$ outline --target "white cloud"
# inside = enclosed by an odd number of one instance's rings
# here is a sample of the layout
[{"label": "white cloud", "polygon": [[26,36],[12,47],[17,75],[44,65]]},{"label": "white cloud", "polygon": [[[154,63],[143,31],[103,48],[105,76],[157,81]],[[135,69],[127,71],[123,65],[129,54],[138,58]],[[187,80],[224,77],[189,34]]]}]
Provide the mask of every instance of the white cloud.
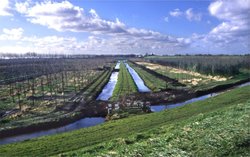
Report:
[{"label": "white cloud", "polygon": [[188,8],[190,9],[187,9],[185,13],[186,17],[189,21],[201,21],[202,15],[201,13],[194,13],[192,8]]},{"label": "white cloud", "polygon": [[174,10],[169,12],[170,15],[174,17],[178,17],[182,15],[184,13],[182,12],[181,12],[178,8]]},{"label": "white cloud", "polygon": [[[197,53],[202,53],[200,50],[217,52],[222,49],[226,52],[232,52],[236,48],[242,45],[242,50],[249,50],[249,29],[250,23],[248,17],[250,13],[249,5],[247,5],[247,0],[221,1],[212,1],[208,9],[211,15],[221,21],[219,25],[215,27],[207,34],[195,34],[188,38],[174,37],[150,30],[144,29],[140,29],[127,26],[117,18],[114,20],[106,20],[100,17],[95,9],[87,11],[80,7],[74,5],[66,0],[59,2],[50,1],[50,0],[35,2],[29,0],[22,3],[16,3],[15,7],[18,12],[25,17],[32,23],[41,25],[59,31],[88,32],[92,34],[85,40],[80,40],[74,37],[44,36],[46,37],[30,36],[24,36],[22,28],[4,29],[0,33],[0,52],[22,52],[33,51],[43,53],[73,53],[104,54],[110,53],[114,54],[123,53],[160,53],[158,54],[189,52],[185,50],[193,51],[198,48]],[[182,11],[178,9],[169,12],[169,17],[179,17],[186,18],[190,21],[200,21],[202,18],[202,14],[195,11],[191,8]],[[14,46],[6,44],[6,42],[15,42]],[[168,21],[168,16],[163,20]]]},{"label": "white cloud", "polygon": [[[191,44],[190,48],[193,50],[197,49],[202,52],[209,53],[225,53],[225,54],[249,53],[250,49],[249,38],[250,40],[250,21],[249,17],[250,13],[250,6],[247,0],[230,0],[232,1],[224,0],[217,0],[219,1],[214,1],[209,5],[208,10],[210,15],[218,19],[218,20],[222,22],[210,30],[207,34],[195,34],[190,37]],[[206,22],[209,24],[212,22],[208,21]]]},{"label": "white cloud", "polygon": [[0,16],[12,16],[12,14],[10,13],[11,7],[10,9],[10,4],[9,0],[0,0]]},{"label": "white cloud", "polygon": [[89,12],[93,18],[99,18],[99,16],[94,9],[91,9]]},{"label": "white cloud", "polygon": [[26,16],[30,22],[35,24],[39,24],[58,31],[62,31],[85,32],[94,32],[98,33],[102,32],[109,33],[123,32],[123,28],[124,24],[119,21],[109,21],[101,19],[94,9],[92,9],[88,12],[84,11],[84,9],[77,6],[75,6],[68,1],[57,2],[53,2],[49,0],[39,3],[38,2],[30,6],[28,2],[22,3],[16,3],[16,7],[17,11]]},{"label": "white cloud", "polygon": [[[3,29],[3,33],[1,34],[0,35],[0,41],[4,41],[2,42],[4,43],[0,42],[0,52],[19,53],[25,53],[30,51],[40,53],[75,53],[80,52],[84,53],[82,48],[80,47],[84,44],[80,42],[75,38],[73,37],[61,37],[53,35],[54,36],[46,36],[42,37],[34,36],[24,36],[23,33],[23,29],[21,28],[16,28],[12,29]],[[89,41],[84,41],[85,46],[88,43],[92,43]],[[92,47],[87,47],[90,48]]]},{"label": "white cloud", "polygon": [[3,34],[0,34],[0,40],[17,40],[21,39],[22,35],[23,35],[23,31],[25,31],[21,28],[19,28],[7,29],[5,28],[2,30]]},{"label": "white cloud", "polygon": [[201,21],[202,17],[202,14],[200,13],[194,13],[192,8],[190,8],[185,11],[181,11],[180,9],[176,9],[174,10],[169,12],[170,16],[174,17],[178,17],[182,16],[187,18],[185,19],[188,19],[190,21]]},{"label": "white cloud", "polygon": [[[136,37],[118,36],[105,36],[104,38],[97,35],[93,35],[89,36],[86,40],[79,40],[74,37],[70,37],[48,36],[41,37],[35,36],[25,36],[22,28],[15,28],[11,29],[3,29],[2,35],[0,32],[0,52],[23,53],[30,51],[40,53],[63,53],[72,54],[76,53],[89,54],[114,54],[147,53],[145,52],[153,53],[173,53],[180,49],[185,45],[190,44],[184,39],[179,39],[171,38],[167,39],[171,42],[164,42],[165,39],[160,40],[160,38],[154,39],[147,37],[144,39]],[[140,33],[147,30],[140,30],[138,33],[136,29],[130,29],[130,33],[136,34],[140,37]],[[151,32],[151,34],[158,35],[154,33],[156,32]],[[151,41],[154,40],[154,42]]]},{"label": "white cloud", "polygon": [[[101,40],[103,44],[105,40],[106,41],[117,43],[117,45],[110,45],[117,49],[122,47],[125,49],[123,50],[130,49],[131,44],[133,47],[138,46],[138,52],[140,47],[141,48],[140,52],[143,52],[144,47],[148,52],[151,48],[156,49],[160,47],[164,47],[166,52],[171,46],[171,49],[184,47],[187,46],[187,42],[181,41],[173,37],[166,35],[150,30],[128,27],[117,18],[114,21],[102,19],[94,9],[87,11],[80,7],[74,5],[67,0],[60,2],[53,2],[48,0],[43,2],[38,2],[34,4],[28,2],[22,3],[16,3],[16,10],[23,15],[32,23],[42,25],[54,30],[61,31],[83,32],[87,32],[91,33],[96,36],[106,36],[107,39]],[[84,48],[90,47],[89,42],[95,42],[90,38],[88,44],[85,43],[81,48],[86,47]],[[111,48],[104,46],[106,45],[102,44],[101,45],[109,50]],[[134,40],[134,43],[129,42]],[[152,48],[151,45],[155,45]],[[100,45],[97,46],[100,47]]]},{"label": "white cloud", "polygon": [[26,1],[24,2],[19,2],[15,3],[15,7],[17,11],[18,12],[24,14],[28,12],[28,8],[31,2],[30,1]]},{"label": "white cloud", "polygon": [[58,31],[63,31],[84,32],[88,32],[96,34],[104,33],[107,34],[129,34],[126,29],[125,25],[117,19],[115,21],[111,21],[105,20],[100,18],[96,11],[92,9],[88,12],[84,11],[84,9],[77,6],[75,6],[68,1],[56,2],[48,1],[37,3],[31,7],[28,2],[22,3],[17,3],[16,5],[17,11],[25,15],[30,22],[35,24],[39,24]]},{"label": "white cloud", "polygon": [[207,37],[207,40],[211,40],[211,39],[216,42],[224,43],[228,43],[237,42],[237,43],[244,42],[249,42],[250,32],[250,17],[249,19],[250,12],[250,8],[249,1],[247,0],[234,0],[230,1],[216,1],[210,4],[208,9],[209,9],[210,14],[215,17],[222,21],[220,24],[211,30]]}]

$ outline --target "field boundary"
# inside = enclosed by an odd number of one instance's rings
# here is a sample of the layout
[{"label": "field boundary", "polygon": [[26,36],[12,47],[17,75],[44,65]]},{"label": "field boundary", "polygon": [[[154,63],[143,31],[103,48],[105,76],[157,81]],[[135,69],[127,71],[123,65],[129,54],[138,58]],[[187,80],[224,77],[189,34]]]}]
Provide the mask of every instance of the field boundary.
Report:
[{"label": "field boundary", "polygon": [[171,78],[158,73],[145,67],[146,66],[140,65],[138,64],[133,61],[130,60],[129,62],[130,62],[146,71],[151,74],[163,80],[164,81],[172,83],[177,86],[187,86],[183,84],[178,81],[179,80],[173,79]]}]

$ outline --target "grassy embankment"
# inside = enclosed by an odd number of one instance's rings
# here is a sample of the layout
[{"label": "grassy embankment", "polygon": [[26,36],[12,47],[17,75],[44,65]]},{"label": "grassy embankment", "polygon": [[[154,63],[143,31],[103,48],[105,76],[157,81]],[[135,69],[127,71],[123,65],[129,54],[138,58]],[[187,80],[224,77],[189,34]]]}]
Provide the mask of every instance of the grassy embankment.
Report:
[{"label": "grassy embankment", "polygon": [[132,63],[129,63],[129,64],[138,74],[143,80],[147,87],[149,87],[152,91],[156,92],[154,91],[160,91],[161,89],[165,89],[167,86],[166,82],[163,80],[149,73],[141,68],[137,66]]},{"label": "grassy embankment", "polygon": [[118,80],[114,90],[113,93],[111,100],[117,100],[122,96],[130,94],[137,92],[137,88],[135,83],[132,77],[125,66],[125,65],[122,61],[120,64],[120,70],[118,76]]},{"label": "grassy embankment", "polygon": [[190,155],[204,156],[208,155],[215,156],[221,156],[235,153],[238,154],[250,153],[247,149],[249,145],[249,118],[250,86],[233,90],[203,101],[197,102],[181,107],[174,109],[152,114],[136,116],[119,120],[109,122],[94,127],[82,129],[66,133],[43,137],[14,144],[0,146],[0,156],[47,156],[59,154],[68,151],[70,156],[94,156],[98,154],[102,155],[119,156],[139,156],[140,154],[145,156]]},{"label": "grassy embankment", "polygon": [[[44,106],[39,107],[39,106],[31,110],[24,112],[23,112],[17,117],[6,117],[0,121],[0,130],[8,129],[13,128],[29,126],[29,125],[60,120],[58,119],[70,117],[76,114],[73,110],[73,112],[65,111],[59,111],[61,110],[56,111],[56,107],[59,106],[55,104],[51,104],[49,109]],[[84,98],[86,102],[90,101],[95,98],[95,97],[105,84],[108,80],[111,73],[111,71],[106,71],[104,72],[98,76],[96,76],[97,80],[92,84],[84,91],[79,96]]]}]

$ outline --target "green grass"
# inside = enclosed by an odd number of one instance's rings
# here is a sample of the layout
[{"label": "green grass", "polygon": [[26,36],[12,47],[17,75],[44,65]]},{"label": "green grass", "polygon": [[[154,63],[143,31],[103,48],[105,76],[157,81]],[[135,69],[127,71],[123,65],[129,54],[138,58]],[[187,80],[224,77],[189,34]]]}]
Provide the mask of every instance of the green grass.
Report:
[{"label": "green grass", "polygon": [[[206,78],[207,76],[203,74],[200,75],[202,76],[194,75],[190,70],[190,74],[185,72],[184,73],[181,71],[177,72],[173,72],[169,70],[173,67],[160,65],[156,63],[153,64],[158,65],[162,67],[163,68],[158,68],[154,70],[156,72],[163,75],[177,80],[182,83],[187,85],[190,89],[194,91],[198,91],[207,90],[215,87],[219,85],[232,84],[245,79],[250,78],[250,71],[246,69],[242,69],[240,70],[240,74],[227,78],[228,79],[224,81],[220,81],[212,79]],[[196,85],[191,83],[192,82],[187,82],[187,80],[200,79],[197,83]],[[150,65],[148,65],[140,64],[148,68],[150,68]]]},{"label": "green grass", "polygon": [[[159,132],[152,138],[156,138],[161,135],[162,126],[164,132],[168,132],[172,130],[171,127],[186,125],[190,125],[192,121],[192,117],[198,117],[204,114],[208,119],[210,114],[220,116],[224,111],[223,110],[231,106],[234,106],[241,103],[244,104],[249,102],[250,96],[250,86],[243,87],[233,90],[203,101],[197,102],[178,108],[157,113],[154,113],[145,115],[135,116],[119,120],[109,122],[97,126],[51,136],[47,136],[18,143],[0,146],[0,156],[48,156],[70,151],[77,150],[83,153],[88,153],[92,154],[103,151],[105,152],[108,147],[109,142],[113,139],[112,145],[115,141],[117,145],[120,145],[119,140],[125,138],[125,144],[137,144],[131,139],[134,135],[138,140],[146,138],[145,136],[152,134],[150,133]],[[175,139],[181,143],[181,136],[176,136],[175,132],[170,134],[174,136],[169,139]],[[200,144],[199,142],[189,146],[197,150],[202,143],[202,140]],[[197,135],[196,139],[203,138],[206,140],[210,140],[209,136],[206,138]],[[235,114],[235,120],[237,121],[239,114]],[[241,116],[238,123],[245,123],[245,121],[241,121]],[[164,151],[165,147],[157,149]],[[206,124],[204,129],[211,126]],[[134,154],[127,153],[128,157]],[[182,149],[181,145],[176,151]],[[126,150],[126,146],[120,148]],[[228,124],[229,119],[224,125]],[[169,130],[163,127],[171,128]],[[211,149],[207,148],[208,152]],[[246,109],[242,109],[243,112]],[[188,139],[192,141],[192,138]],[[223,116],[221,119],[224,120]],[[220,123],[223,124],[223,121]]]},{"label": "green grass", "polygon": [[129,63],[129,64],[139,75],[143,80],[145,82],[146,86],[150,88],[153,91],[160,91],[161,89],[165,89],[167,86],[166,82],[163,80],[151,74],[137,66],[132,63]]},{"label": "green grass", "polygon": [[155,157],[162,156],[250,156],[250,151],[248,150],[250,137],[249,134],[249,125],[250,101],[247,102],[233,105],[233,106],[222,108],[212,112],[204,114],[200,114],[178,123],[166,125],[155,129],[148,132],[140,133],[123,138],[117,138],[108,142],[100,144],[92,148],[86,149],[82,149],[63,154],[66,156],[150,156],[148,157],[155,156]]},{"label": "green grass", "polygon": [[156,69],[158,70],[154,70],[157,72],[168,77],[179,80],[190,79],[196,78],[198,79],[202,77],[198,77],[190,74],[184,73],[178,72],[180,73],[174,73],[166,70]]},{"label": "green grass", "polygon": [[207,90],[215,87],[219,85],[223,85],[236,83],[242,80],[244,80],[250,78],[250,73],[242,73],[240,74],[235,76],[230,79],[229,79],[225,81],[218,81],[210,82],[207,84],[200,84],[196,86],[193,87],[192,90],[197,91]]},{"label": "green grass", "polygon": [[118,80],[114,90],[112,96],[111,100],[117,100],[122,96],[130,94],[137,92],[137,87],[132,77],[129,72],[125,66],[125,65],[122,61],[120,64],[120,68],[118,76]]},{"label": "green grass", "polygon": [[105,71],[103,75],[101,75],[97,81],[93,83],[90,87],[85,90],[83,94],[86,98],[85,100],[88,101],[93,100],[97,94],[99,92],[100,92],[105,84],[106,83],[107,83],[111,74],[111,71]]},{"label": "green grass", "polygon": [[[165,76],[179,81],[180,83],[185,84],[190,87],[190,88],[194,86],[191,81],[190,83],[189,80],[199,80],[198,84],[200,85],[202,83],[203,85],[203,81],[209,82],[213,81],[206,78],[205,79],[206,75],[203,75],[199,76],[192,73],[194,72],[190,71],[186,71],[188,70],[183,71],[183,69],[174,68],[169,66],[166,66],[155,63],[153,63],[154,66],[158,66],[158,68],[155,68],[154,71],[160,74]],[[153,68],[150,66],[152,65],[147,65],[147,62],[143,62],[145,63],[137,63],[149,69]],[[169,88],[174,88],[173,86],[169,85]],[[151,62],[150,64],[152,64]]]}]

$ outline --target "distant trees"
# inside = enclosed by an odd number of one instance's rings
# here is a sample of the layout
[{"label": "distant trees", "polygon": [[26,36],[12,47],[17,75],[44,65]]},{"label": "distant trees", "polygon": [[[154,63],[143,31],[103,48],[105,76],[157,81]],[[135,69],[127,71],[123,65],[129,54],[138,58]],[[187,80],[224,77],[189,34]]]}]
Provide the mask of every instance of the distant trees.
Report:
[{"label": "distant trees", "polygon": [[230,76],[239,74],[241,68],[246,68],[250,69],[250,56],[247,55],[243,56],[215,56],[211,55],[199,56],[200,55],[194,56],[184,56],[180,55],[178,56],[171,56],[150,58],[148,59],[152,62],[157,63],[164,65],[180,68],[187,70],[194,71],[205,74],[215,75]]}]

